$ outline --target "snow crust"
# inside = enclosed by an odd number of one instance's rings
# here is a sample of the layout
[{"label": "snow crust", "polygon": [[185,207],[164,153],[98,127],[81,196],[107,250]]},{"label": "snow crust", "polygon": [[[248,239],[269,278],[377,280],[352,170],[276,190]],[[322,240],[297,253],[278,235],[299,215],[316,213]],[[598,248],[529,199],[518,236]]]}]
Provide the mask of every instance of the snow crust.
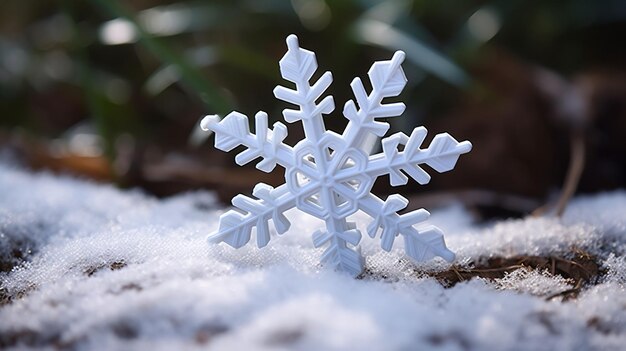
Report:
[{"label": "snow crust", "polygon": [[[313,248],[308,235],[274,235],[273,244],[261,250],[249,245],[238,250],[222,245],[207,246],[206,235],[217,228],[219,215],[225,211],[208,192],[193,192],[158,201],[137,191],[122,191],[110,186],[42,173],[34,174],[0,162],[0,258],[7,258],[16,247],[24,250],[27,261],[0,275],[0,295],[12,301],[0,306],[0,348],[10,350],[46,349],[123,350],[455,350],[623,350],[626,340],[626,192],[620,191],[575,199],[562,220],[551,218],[532,218],[477,225],[460,205],[434,211],[430,222],[445,230],[448,244],[461,264],[483,257],[557,253],[576,247],[598,255],[606,272],[599,284],[585,288],[578,298],[562,302],[545,296],[572,288],[572,282],[540,272],[516,271],[493,281],[475,279],[446,289],[424,273],[446,269],[449,264],[440,259],[417,265],[404,258],[399,240],[391,253],[381,252],[378,241],[363,239],[362,248],[367,257],[364,268],[372,273],[359,280],[316,264],[323,250]],[[289,212],[293,233],[311,233],[324,223],[297,212]],[[364,229],[369,217],[359,213],[352,218]]]}]

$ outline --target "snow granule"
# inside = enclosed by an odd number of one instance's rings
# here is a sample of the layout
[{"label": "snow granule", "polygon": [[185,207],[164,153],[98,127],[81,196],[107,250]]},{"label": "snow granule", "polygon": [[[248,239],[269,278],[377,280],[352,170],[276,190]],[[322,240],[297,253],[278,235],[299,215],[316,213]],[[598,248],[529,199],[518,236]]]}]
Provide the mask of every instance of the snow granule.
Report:
[{"label": "snow granule", "polygon": [[541,296],[550,296],[573,288],[573,284],[563,277],[551,275],[547,270],[542,271],[532,270],[525,268],[520,268],[505,275],[505,277],[494,280],[494,284],[497,288],[516,291]]},{"label": "snow granule", "polygon": [[[236,250],[223,245],[208,246],[205,237],[216,229],[219,215],[225,211],[209,192],[193,192],[158,201],[141,193],[43,173],[34,174],[0,163],[0,266],[6,272],[0,272],[0,348],[8,350],[50,349],[103,350],[281,350],[288,349],[311,350],[573,350],[622,350],[626,342],[626,262],[626,192],[620,191],[576,199],[562,220],[551,218],[506,220],[487,226],[473,226],[468,213],[458,206],[433,212],[433,222],[443,221],[450,248],[457,253],[460,265],[476,259],[500,256],[558,254],[575,247],[595,254],[606,272],[598,284],[585,287],[577,298],[564,301],[544,298],[572,286],[568,281],[542,272],[519,270],[494,281],[476,279],[446,288],[422,272],[446,269],[449,265],[440,259],[418,265],[404,259],[401,242],[389,253],[380,251],[375,240],[363,240],[362,249],[368,256],[365,268],[390,278],[381,280],[374,275],[359,280],[316,264],[323,250],[315,249],[306,235],[273,235],[273,244],[261,250],[249,246]],[[296,212],[289,213],[294,233],[311,233],[323,223]],[[353,218],[361,228],[368,226],[368,217],[357,213]]]}]

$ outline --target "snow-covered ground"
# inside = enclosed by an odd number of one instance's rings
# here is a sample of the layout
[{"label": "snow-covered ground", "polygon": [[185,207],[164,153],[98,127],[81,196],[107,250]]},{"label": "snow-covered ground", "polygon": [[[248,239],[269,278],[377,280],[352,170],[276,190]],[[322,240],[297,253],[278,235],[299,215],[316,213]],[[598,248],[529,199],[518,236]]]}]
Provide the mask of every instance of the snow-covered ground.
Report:
[{"label": "snow-covered ground", "polygon": [[[447,264],[438,260],[418,265],[404,259],[400,241],[391,253],[381,252],[376,241],[364,236],[361,247],[367,257],[366,267],[372,274],[360,280],[318,266],[321,249],[313,249],[310,234],[322,223],[291,211],[292,228],[260,251],[251,245],[238,250],[222,245],[208,246],[205,239],[216,227],[219,214],[224,211],[208,192],[197,192],[159,200],[135,192],[47,174],[34,174],[0,163],[0,259],[6,268],[15,250],[23,250],[29,262],[0,275],[0,329],[0,349],[159,350],[503,350],[623,350],[626,346],[626,192],[615,192],[575,199],[562,220],[547,218],[502,221],[488,226],[473,225],[471,217],[460,205],[434,211],[431,222],[445,230],[448,247],[457,253],[457,264],[465,264],[481,257],[559,254],[577,247],[598,256],[605,272],[598,284],[587,286],[577,298],[564,301],[544,297],[572,288],[572,282],[543,272],[519,270],[497,280],[475,279],[446,288],[424,273],[447,269]],[[364,228],[368,217],[357,215],[355,220]]]}]

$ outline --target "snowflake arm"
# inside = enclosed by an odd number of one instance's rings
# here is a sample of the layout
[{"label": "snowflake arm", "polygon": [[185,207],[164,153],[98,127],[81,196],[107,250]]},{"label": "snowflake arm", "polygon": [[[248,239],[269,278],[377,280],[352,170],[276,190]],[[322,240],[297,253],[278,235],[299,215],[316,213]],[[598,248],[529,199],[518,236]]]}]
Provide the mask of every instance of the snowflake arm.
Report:
[{"label": "snowflake arm", "polygon": [[208,237],[208,241],[212,243],[224,242],[235,248],[239,248],[249,242],[253,228],[256,228],[257,244],[259,248],[266,246],[270,239],[269,220],[271,219],[278,234],[283,234],[289,229],[290,223],[284,215],[286,211],[294,206],[294,199],[284,185],[275,189],[267,184],[259,183],[254,187],[253,194],[257,199],[239,194],[233,198],[232,203],[237,209],[229,211],[220,216],[219,229]]},{"label": "snowflake arm", "polygon": [[299,110],[291,109],[284,109],[283,114],[286,121],[290,123],[301,120],[303,124],[304,131],[307,139],[315,143],[321,139],[325,131],[322,114],[330,114],[334,109],[334,101],[332,96],[326,96],[317,105],[316,102],[332,83],[332,76],[331,72],[325,72],[318,81],[311,86],[309,82],[318,67],[315,55],[313,52],[300,48],[296,35],[290,35],[287,39],[288,50],[279,63],[282,77],[286,80],[295,83],[296,90],[281,86],[277,86],[274,90],[274,95],[281,100],[299,106]]},{"label": "snowflake arm", "polygon": [[215,115],[206,116],[201,123],[201,128],[206,131],[210,130],[216,133],[215,146],[219,149],[228,152],[240,145],[244,145],[248,148],[237,155],[235,159],[238,165],[243,165],[259,157],[264,159],[255,166],[265,172],[269,172],[273,170],[278,163],[285,168],[287,168],[293,165],[293,149],[282,142],[287,137],[287,129],[285,125],[279,122],[274,123],[273,129],[268,129],[268,117],[266,113],[261,111],[256,114],[255,119],[255,128],[256,134],[252,134],[249,129],[248,117],[238,112],[232,112],[222,119]]},{"label": "snowflake arm", "polygon": [[360,250],[351,248],[348,244],[355,246],[361,241],[361,235],[354,222],[348,222],[343,219],[332,218],[326,221],[326,230],[318,230],[313,235],[313,245],[318,248],[328,243],[320,261],[327,265],[334,267],[339,270],[347,272],[352,275],[355,276],[362,272],[364,261],[361,255]]},{"label": "snowflake arm", "polygon": [[[468,141],[459,142],[447,133],[436,134],[427,149],[419,149],[428,133],[425,127],[418,127],[413,130],[410,137],[403,133],[397,133],[382,140],[383,153],[371,156],[368,171],[369,175],[373,177],[389,174],[392,186],[402,185],[407,183],[408,178],[402,171],[409,175],[420,184],[427,184],[431,177],[419,164],[426,164],[438,172],[442,173],[453,169],[460,155],[469,152],[473,145]],[[398,145],[404,145],[403,151],[399,151]]]},{"label": "snowflake arm", "polygon": [[405,242],[405,250],[407,255],[417,261],[424,261],[439,256],[450,262],[454,260],[455,254],[446,247],[441,230],[434,226],[430,226],[422,230],[415,229],[414,225],[424,221],[429,217],[429,212],[423,209],[413,211],[400,215],[397,212],[405,208],[408,204],[408,200],[398,194],[390,195],[385,201],[370,193],[359,202],[359,208],[373,218],[367,230],[370,237],[375,237],[378,231],[381,230],[381,247],[386,251],[390,251],[397,235],[402,235]]},{"label": "snowflake arm", "polygon": [[[349,100],[344,106],[343,114],[349,121],[343,136],[346,141],[347,146],[360,148],[369,154],[369,143],[368,139],[372,134],[380,137],[384,136],[389,128],[389,123],[376,121],[375,118],[386,117],[397,117],[404,112],[406,106],[402,103],[393,103],[383,104],[382,100],[387,97],[394,97],[399,95],[408,81],[400,65],[406,56],[403,51],[396,51],[391,60],[374,63],[368,72],[368,76],[372,86],[372,92],[368,95],[360,78],[355,78],[350,84],[357,101]],[[355,106],[358,102],[359,109]]]}]

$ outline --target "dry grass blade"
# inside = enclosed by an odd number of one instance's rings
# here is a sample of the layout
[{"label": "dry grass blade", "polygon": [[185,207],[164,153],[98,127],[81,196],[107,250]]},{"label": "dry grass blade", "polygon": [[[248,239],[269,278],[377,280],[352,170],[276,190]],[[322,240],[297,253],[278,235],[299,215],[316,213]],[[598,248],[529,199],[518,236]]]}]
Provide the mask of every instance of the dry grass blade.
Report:
[{"label": "dry grass blade", "polygon": [[451,287],[460,282],[467,281],[475,277],[493,280],[494,279],[503,278],[506,274],[521,268],[543,271],[547,271],[553,275],[558,275],[573,282],[576,282],[576,286],[570,291],[564,291],[549,297],[549,299],[559,296],[575,296],[580,290],[584,283],[589,283],[594,282],[595,278],[600,274],[600,268],[594,257],[582,251],[575,250],[572,258],[568,258],[572,255],[554,256],[542,256],[522,255],[505,258],[498,257],[486,260],[485,263],[475,263],[472,268],[462,268],[457,266],[453,266],[447,270],[435,273],[431,275],[446,287]]}]

